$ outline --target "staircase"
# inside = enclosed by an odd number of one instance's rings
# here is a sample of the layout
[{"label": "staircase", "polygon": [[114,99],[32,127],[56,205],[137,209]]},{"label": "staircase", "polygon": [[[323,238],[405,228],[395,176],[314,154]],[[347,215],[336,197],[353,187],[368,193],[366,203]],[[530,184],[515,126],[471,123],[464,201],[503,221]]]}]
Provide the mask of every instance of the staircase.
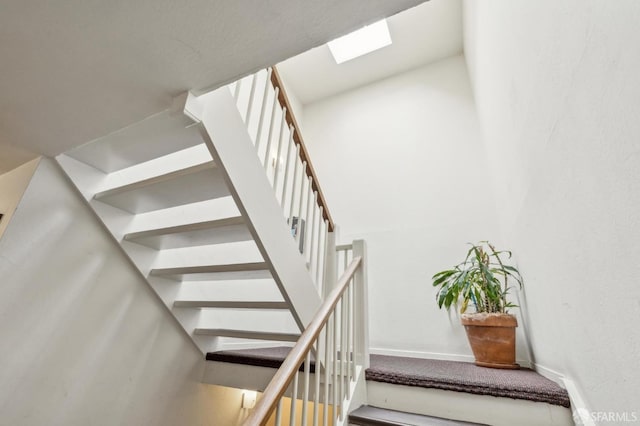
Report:
[{"label": "staircase", "polygon": [[[279,88],[271,86],[271,70],[249,77],[243,92],[242,81],[199,97],[185,94],[176,98],[170,108],[144,120],[67,152],[56,159],[114,238],[185,331],[202,352],[249,347],[273,346],[275,342],[295,342],[320,305],[325,269],[325,260],[332,224],[308,159],[301,157],[301,147],[286,106],[279,105]],[[256,91],[263,93],[263,99],[255,96]],[[282,151],[288,155],[282,162]]]},{"label": "staircase", "polygon": [[[264,424],[269,418],[281,419],[284,399],[302,400],[301,421],[332,418],[331,424],[422,424],[571,425],[568,398],[563,390],[529,371],[511,372],[497,379],[487,372],[477,371],[475,366],[431,360],[392,359],[368,354],[366,254],[363,241],[336,247],[332,220],[276,70],[267,69],[199,97],[187,94],[177,97],[168,109],[128,127],[67,152],[56,159],[95,214],[185,332],[208,360],[202,382],[265,391],[247,420],[246,425]],[[253,355],[275,351],[277,358],[264,360]],[[290,417],[296,419],[296,404],[291,405]],[[244,361],[229,360],[240,355]],[[415,375],[422,368],[426,375]]]}]

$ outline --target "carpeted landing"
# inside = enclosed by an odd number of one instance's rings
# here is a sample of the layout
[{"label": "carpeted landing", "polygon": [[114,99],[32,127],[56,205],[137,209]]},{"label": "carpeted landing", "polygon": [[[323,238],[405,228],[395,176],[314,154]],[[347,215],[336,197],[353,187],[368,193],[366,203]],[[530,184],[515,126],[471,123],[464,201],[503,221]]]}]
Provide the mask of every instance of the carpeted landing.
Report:
[{"label": "carpeted landing", "polygon": [[544,402],[569,408],[570,402],[567,392],[554,382],[529,369],[507,370],[479,367],[472,363],[376,355],[371,355],[370,367],[366,372],[366,379],[374,381],[403,385],[487,395],[540,402]]},{"label": "carpeted landing", "polygon": [[[472,363],[377,355],[371,355],[370,366],[366,371],[367,380],[393,384],[445,390],[547,403],[570,408],[570,402],[567,392],[554,382],[529,369],[511,370],[504,370],[478,367]],[[289,351],[289,347],[266,348],[213,352],[207,354],[206,359],[212,361],[226,362],[274,368],[279,368]],[[312,361],[310,371],[314,372],[315,366]]]}]

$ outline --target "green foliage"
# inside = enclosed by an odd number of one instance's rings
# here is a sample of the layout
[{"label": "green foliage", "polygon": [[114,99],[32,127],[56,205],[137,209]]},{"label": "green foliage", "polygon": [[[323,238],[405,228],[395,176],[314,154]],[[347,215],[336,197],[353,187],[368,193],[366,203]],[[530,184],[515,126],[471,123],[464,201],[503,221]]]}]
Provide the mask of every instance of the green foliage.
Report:
[{"label": "green foliage", "polygon": [[434,286],[439,288],[436,298],[439,308],[444,307],[448,309],[453,305],[457,305],[461,301],[460,313],[464,313],[467,309],[470,302],[475,306],[476,312],[497,313],[506,313],[508,308],[517,306],[507,301],[507,295],[510,289],[508,285],[509,278],[514,279],[522,289],[522,278],[519,272],[515,267],[505,264],[501,256],[510,259],[513,254],[509,251],[499,251],[487,241],[482,241],[476,244],[471,244],[464,261],[453,268],[436,273],[432,278]]}]

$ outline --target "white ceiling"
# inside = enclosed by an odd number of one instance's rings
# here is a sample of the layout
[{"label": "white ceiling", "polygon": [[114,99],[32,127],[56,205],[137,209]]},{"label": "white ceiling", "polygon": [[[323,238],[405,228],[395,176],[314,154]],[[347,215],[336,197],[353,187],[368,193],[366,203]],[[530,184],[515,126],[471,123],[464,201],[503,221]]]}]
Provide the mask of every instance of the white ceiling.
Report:
[{"label": "white ceiling", "polygon": [[308,51],[278,64],[278,68],[289,89],[292,90],[302,104],[307,104],[338,93],[432,62],[462,53],[463,49],[462,10],[461,0],[432,0],[387,19],[392,40],[391,45],[363,56],[341,64],[336,64],[326,44]]},{"label": "white ceiling", "polygon": [[420,3],[425,0],[335,0],[313,1],[288,0],[240,1],[216,0],[139,0],[135,1],[69,0],[55,2],[46,0],[3,0],[0,4],[0,139],[1,173],[15,163],[9,144],[17,153],[26,151],[54,155],[140,120],[167,107],[172,97],[186,90],[214,88],[236,77],[285,59],[366,24]]}]

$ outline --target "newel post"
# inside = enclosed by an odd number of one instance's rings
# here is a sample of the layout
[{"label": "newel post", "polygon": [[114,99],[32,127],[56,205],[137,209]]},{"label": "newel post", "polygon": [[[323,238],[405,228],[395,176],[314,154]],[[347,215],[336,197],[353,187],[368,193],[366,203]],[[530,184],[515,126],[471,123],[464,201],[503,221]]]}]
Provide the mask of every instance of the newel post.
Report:
[{"label": "newel post", "polygon": [[357,365],[361,365],[364,369],[369,367],[369,332],[368,309],[368,280],[367,276],[368,262],[366,244],[364,240],[353,240],[353,257],[362,257],[362,262],[354,276],[355,314],[356,322],[355,326],[356,352],[355,356]]}]

